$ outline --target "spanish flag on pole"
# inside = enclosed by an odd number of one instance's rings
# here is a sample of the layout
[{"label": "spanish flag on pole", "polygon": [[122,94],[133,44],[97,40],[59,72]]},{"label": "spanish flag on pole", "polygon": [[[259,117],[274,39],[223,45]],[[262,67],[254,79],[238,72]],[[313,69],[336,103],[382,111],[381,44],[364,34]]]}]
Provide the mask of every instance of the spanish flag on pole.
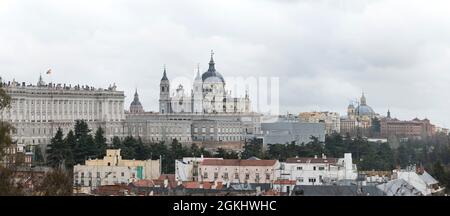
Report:
[{"label": "spanish flag on pole", "polygon": [[46,73],[47,74],[52,74],[50,73],[52,72],[50,68]]}]

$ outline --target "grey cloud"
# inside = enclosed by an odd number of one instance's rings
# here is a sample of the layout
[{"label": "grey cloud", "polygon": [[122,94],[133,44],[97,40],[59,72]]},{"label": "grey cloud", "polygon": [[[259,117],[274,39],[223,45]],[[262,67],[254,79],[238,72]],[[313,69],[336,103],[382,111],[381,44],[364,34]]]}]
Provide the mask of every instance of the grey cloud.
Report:
[{"label": "grey cloud", "polygon": [[114,82],[127,93],[127,103],[131,101],[134,89],[138,88],[146,110],[157,110],[158,87],[163,65],[167,65],[169,78],[175,78],[181,76],[192,77],[199,62],[203,72],[207,67],[210,49],[215,49],[217,68],[225,77],[244,76],[276,76],[280,78],[282,111],[298,112],[311,110],[326,109],[344,113],[349,100],[359,97],[363,89],[368,97],[368,102],[377,112],[384,113],[389,108],[399,117],[407,119],[415,117],[427,117],[438,124],[450,126],[448,115],[450,104],[446,98],[449,91],[450,17],[446,9],[450,3],[444,2],[369,0],[341,0],[261,1],[257,0],[239,1],[208,1],[204,0],[184,1],[61,1],[0,1],[0,71],[2,78],[36,82],[39,74],[51,67],[55,71],[52,79],[59,82],[86,84],[105,87]]}]

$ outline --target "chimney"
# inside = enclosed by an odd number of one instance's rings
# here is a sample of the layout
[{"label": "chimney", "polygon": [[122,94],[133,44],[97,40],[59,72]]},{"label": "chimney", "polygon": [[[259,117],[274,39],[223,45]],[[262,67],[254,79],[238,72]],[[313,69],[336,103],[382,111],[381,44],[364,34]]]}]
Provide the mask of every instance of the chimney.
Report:
[{"label": "chimney", "polygon": [[322,159],[326,159],[326,156],[323,152],[322,155]]},{"label": "chimney", "polygon": [[164,188],[167,188],[168,186],[168,180],[167,176],[164,180]]},{"label": "chimney", "polygon": [[314,155],[314,159],[317,159],[318,158],[317,155]]}]

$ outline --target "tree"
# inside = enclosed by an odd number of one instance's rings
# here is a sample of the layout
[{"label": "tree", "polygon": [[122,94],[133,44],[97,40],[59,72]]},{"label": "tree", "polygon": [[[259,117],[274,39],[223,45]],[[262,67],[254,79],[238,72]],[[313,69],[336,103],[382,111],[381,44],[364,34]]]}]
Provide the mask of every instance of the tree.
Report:
[{"label": "tree", "polygon": [[47,173],[42,182],[37,188],[38,194],[46,196],[68,196],[72,195],[72,179],[69,173],[68,173],[63,170],[59,169],[56,169],[52,171],[48,173]]},{"label": "tree", "polygon": [[34,147],[34,158],[33,160],[35,164],[39,165],[44,163],[45,161],[44,156],[43,156],[41,147],[38,145]]},{"label": "tree", "polygon": [[74,146],[73,152],[73,156],[75,164],[80,164],[84,162],[85,160],[89,158],[93,158],[97,157],[97,150],[94,139],[90,133],[90,130],[86,122],[82,120],[77,120],[75,126],[75,130],[74,134],[76,141],[75,148]]},{"label": "tree", "polygon": [[98,128],[95,134],[94,141],[95,139],[95,143],[97,150],[97,158],[100,158],[107,154],[106,153],[107,146],[106,139],[104,136],[104,130],[101,128],[103,127],[98,127]]},{"label": "tree", "polygon": [[238,159],[239,157],[238,153],[232,150],[230,150],[228,151],[222,148],[218,148],[217,152],[216,153],[215,157],[226,159]]},{"label": "tree", "polygon": [[14,129],[9,123],[1,121],[0,124],[0,158],[4,158],[3,157],[5,153],[5,149],[11,146],[12,142],[11,133]]},{"label": "tree", "polygon": [[251,142],[246,142],[246,144],[244,146],[244,150],[242,153],[241,158],[246,159],[247,159],[254,156],[255,157],[262,158],[263,156],[263,144],[261,140],[254,138],[249,141]]},{"label": "tree", "polygon": [[375,118],[372,118],[371,125],[371,134],[376,135],[378,135],[381,131],[381,125],[380,121],[377,117],[373,117]]},{"label": "tree", "polygon": [[8,168],[7,168],[0,166],[0,196],[13,196],[22,195],[23,193],[22,189],[17,185],[15,184],[14,179],[14,171]]},{"label": "tree", "polygon": [[47,148],[47,164],[50,166],[54,168],[59,168],[64,165],[67,168],[71,166],[71,162],[72,154],[71,150],[68,144],[64,141],[63,137],[63,133],[61,128],[58,128],[57,132],[53,138],[52,139],[50,144]]},{"label": "tree", "polygon": [[66,163],[68,167],[70,167],[74,165],[75,161],[74,156],[74,152],[76,148],[77,144],[77,141],[74,133],[71,129],[66,136],[64,140],[65,143],[68,148],[70,149],[70,153],[69,154],[67,159],[66,157]]},{"label": "tree", "polygon": [[[4,150],[12,144],[11,133],[14,129],[10,124],[6,122],[0,121],[0,158],[4,158],[3,157],[5,151]],[[7,94],[3,87],[3,85],[0,81],[0,112],[2,112],[5,108],[9,108],[10,106],[11,97]]]},{"label": "tree", "polygon": [[115,136],[114,135],[112,142],[112,148],[116,149],[120,148],[121,144],[121,141],[119,137]]},{"label": "tree", "polygon": [[[14,172],[10,167],[6,167],[0,166],[0,196],[7,195],[11,196],[12,195],[21,195],[22,193],[21,188],[17,186],[14,182]],[[14,129],[10,124],[6,122],[0,121],[0,160],[3,160],[5,153],[5,149],[11,146],[12,142],[11,133]],[[10,101],[11,99],[4,89],[0,81],[0,113],[6,108],[10,107]]]},{"label": "tree", "polygon": [[131,136],[127,136],[123,141],[119,147],[121,150],[121,154],[124,159],[135,159],[136,157],[136,152],[137,140],[135,139]]}]

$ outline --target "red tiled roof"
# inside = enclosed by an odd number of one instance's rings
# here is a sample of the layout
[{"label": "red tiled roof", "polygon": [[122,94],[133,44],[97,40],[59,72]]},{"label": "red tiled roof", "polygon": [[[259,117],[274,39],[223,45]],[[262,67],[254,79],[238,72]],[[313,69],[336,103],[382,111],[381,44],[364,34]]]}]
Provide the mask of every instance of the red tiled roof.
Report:
[{"label": "red tiled roof", "polygon": [[305,157],[300,157],[296,158],[288,158],[286,161],[286,163],[329,163],[334,164],[338,162],[338,159],[336,158],[325,158],[327,159],[321,158],[317,158],[311,157],[313,158]]},{"label": "red tiled roof", "polygon": [[277,161],[275,160],[249,160],[229,159],[220,160],[210,159],[205,159],[201,164],[201,165],[208,166],[271,166],[275,165]]},{"label": "red tiled roof", "polygon": [[294,180],[282,179],[281,179],[274,181],[273,185],[274,184],[278,184],[289,185],[295,185],[296,183],[296,181]]},{"label": "red tiled roof", "polygon": [[[201,188],[206,189],[212,189],[214,182],[206,182],[200,183],[202,182],[189,181],[191,182],[184,182],[182,183],[184,188],[189,189],[197,189]],[[217,182],[216,188],[214,189],[222,189],[223,187],[223,186],[222,182]],[[203,187],[200,186],[202,185]]]},{"label": "red tiled roof", "polygon": [[163,186],[165,178],[166,179],[168,179],[168,183],[170,188],[175,188],[177,186],[177,182],[175,178],[175,174],[162,174],[157,180],[153,180],[155,184],[155,185],[159,185]]},{"label": "red tiled roof", "polygon": [[153,180],[143,179],[144,180],[139,180],[131,183],[133,186],[138,187],[154,187],[155,185],[154,181]]},{"label": "red tiled roof", "polygon": [[199,184],[201,183],[197,182],[183,182],[182,184],[184,188],[191,189],[199,188]]}]

